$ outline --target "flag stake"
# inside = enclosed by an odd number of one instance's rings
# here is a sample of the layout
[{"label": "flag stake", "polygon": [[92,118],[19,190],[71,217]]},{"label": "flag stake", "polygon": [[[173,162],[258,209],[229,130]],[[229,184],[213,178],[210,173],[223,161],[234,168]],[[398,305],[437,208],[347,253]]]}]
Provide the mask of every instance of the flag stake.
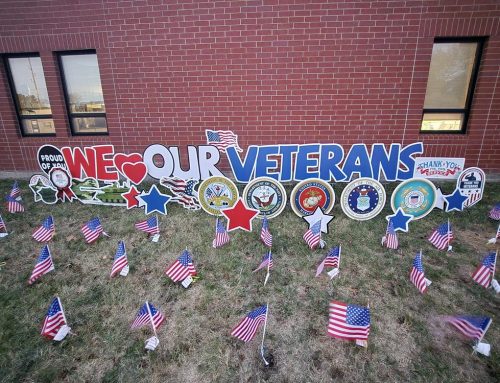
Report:
[{"label": "flag stake", "polygon": [[267,301],[266,306],[266,314],[263,331],[263,335],[261,345],[261,355],[264,362],[267,367],[269,364],[265,358],[264,355],[264,341],[266,330],[269,311],[268,308],[269,304]]},{"label": "flag stake", "polygon": [[[476,346],[476,348],[484,337],[492,322],[492,319],[490,318],[489,322],[486,328],[483,332],[481,336],[477,341]],[[474,349],[472,354],[475,354],[476,352]]]},{"label": "flag stake", "polygon": [[154,334],[157,338],[158,337],[157,334],[156,329],[151,312],[150,310],[149,303],[150,302],[146,301],[146,305],[148,312],[151,323],[153,328]]}]

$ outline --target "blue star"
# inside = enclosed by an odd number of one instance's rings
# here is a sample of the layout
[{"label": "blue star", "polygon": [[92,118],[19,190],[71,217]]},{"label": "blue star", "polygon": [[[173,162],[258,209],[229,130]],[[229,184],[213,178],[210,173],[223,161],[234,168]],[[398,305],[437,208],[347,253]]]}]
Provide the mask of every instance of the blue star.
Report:
[{"label": "blue star", "polygon": [[447,208],[446,206],[445,212],[449,212],[454,210],[461,211],[463,210],[463,205],[464,201],[466,201],[468,197],[462,195],[459,189],[455,189],[455,191],[450,195],[444,196],[444,200],[445,199],[447,203]]},{"label": "blue star", "polygon": [[149,214],[156,211],[161,214],[165,215],[167,214],[166,205],[172,197],[161,193],[160,193],[156,185],[152,185],[148,193],[141,193],[137,198],[144,202],[145,209],[145,213]]},{"label": "blue star", "polygon": [[403,208],[399,207],[394,215],[389,215],[385,217],[387,221],[392,220],[392,222],[394,226],[394,230],[397,231],[408,232],[408,223],[414,218],[413,215],[407,214],[404,213]]}]

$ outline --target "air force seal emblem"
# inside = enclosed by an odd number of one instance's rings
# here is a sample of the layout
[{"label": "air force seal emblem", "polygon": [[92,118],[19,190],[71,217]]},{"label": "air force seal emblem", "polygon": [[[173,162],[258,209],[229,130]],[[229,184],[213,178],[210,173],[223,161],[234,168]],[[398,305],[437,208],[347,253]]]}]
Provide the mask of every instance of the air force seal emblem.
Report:
[{"label": "air force seal emblem", "polygon": [[359,178],[348,184],[343,191],[341,197],[341,207],[345,214],[350,218],[362,221],[371,219],[380,213],[385,204],[386,194],[382,184],[375,180],[370,178]]}]

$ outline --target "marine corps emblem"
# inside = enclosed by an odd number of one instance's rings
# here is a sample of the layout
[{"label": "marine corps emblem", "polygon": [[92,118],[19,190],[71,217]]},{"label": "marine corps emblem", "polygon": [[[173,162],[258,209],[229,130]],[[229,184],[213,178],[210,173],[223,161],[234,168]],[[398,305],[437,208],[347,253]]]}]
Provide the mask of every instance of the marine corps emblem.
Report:
[{"label": "marine corps emblem", "polygon": [[335,202],[335,194],[333,188],[325,181],[318,179],[309,179],[303,181],[296,185],[292,191],[290,198],[291,207],[296,214],[301,217],[312,214],[318,206],[326,213],[330,212]]}]

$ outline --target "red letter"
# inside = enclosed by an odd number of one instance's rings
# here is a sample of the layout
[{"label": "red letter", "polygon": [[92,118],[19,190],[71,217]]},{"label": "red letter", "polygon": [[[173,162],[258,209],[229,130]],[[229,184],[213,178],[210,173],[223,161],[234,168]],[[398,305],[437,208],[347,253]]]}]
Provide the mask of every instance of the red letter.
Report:
[{"label": "red letter", "polygon": [[62,152],[68,168],[73,178],[83,178],[82,169],[86,176],[86,177],[96,178],[95,169],[96,169],[95,152],[92,148],[85,148],[85,154],[83,154],[82,149],[78,147],[72,148],[68,147],[64,147],[60,150]]},{"label": "red letter", "polygon": [[[114,153],[114,149],[113,145],[101,145],[99,146],[94,146],[93,148],[96,154],[97,176],[97,180],[108,181],[115,181],[119,179],[117,171],[108,171],[108,167],[114,167],[113,157]],[[112,157],[109,159],[104,157],[108,155]]]}]

